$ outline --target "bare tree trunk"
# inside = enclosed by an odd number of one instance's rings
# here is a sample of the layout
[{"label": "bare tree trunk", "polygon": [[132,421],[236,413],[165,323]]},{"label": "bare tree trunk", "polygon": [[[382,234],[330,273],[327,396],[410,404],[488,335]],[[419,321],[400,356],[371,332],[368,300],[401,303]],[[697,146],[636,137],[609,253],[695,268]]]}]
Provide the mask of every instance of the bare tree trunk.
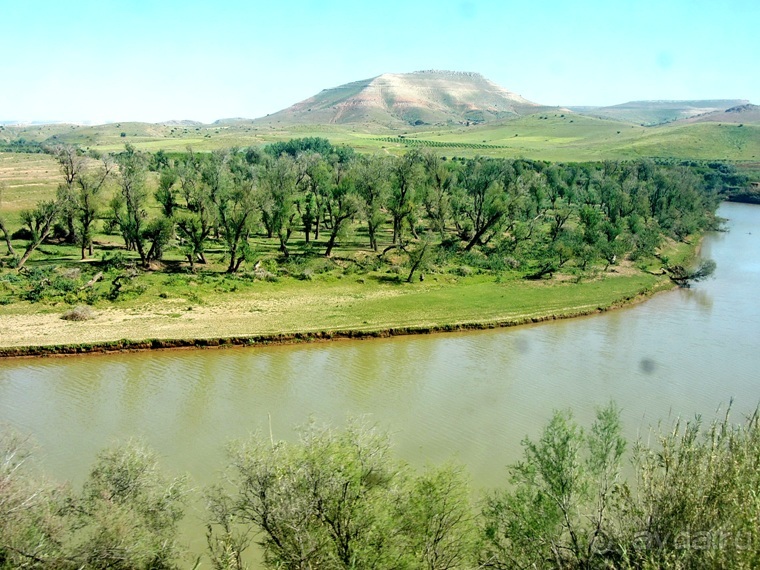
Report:
[{"label": "bare tree trunk", "polygon": [[7,248],[8,254],[15,257],[16,253],[13,247],[11,242],[10,235],[2,219],[0,219],[0,229],[3,233]]}]

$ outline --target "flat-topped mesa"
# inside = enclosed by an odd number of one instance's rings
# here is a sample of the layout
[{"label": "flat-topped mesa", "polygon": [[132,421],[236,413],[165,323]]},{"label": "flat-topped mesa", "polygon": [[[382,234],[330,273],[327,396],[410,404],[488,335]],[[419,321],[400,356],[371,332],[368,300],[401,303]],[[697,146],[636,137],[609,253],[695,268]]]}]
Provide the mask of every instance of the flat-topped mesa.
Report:
[{"label": "flat-topped mesa", "polygon": [[312,97],[259,121],[271,124],[371,124],[397,128],[412,125],[444,125],[480,123],[538,112],[547,109],[493,83],[479,73],[441,70],[423,70],[410,73],[388,73],[324,90]]},{"label": "flat-topped mesa", "polygon": [[436,70],[432,69],[430,70],[419,70],[411,73],[414,74],[426,74],[433,75],[456,76],[474,77],[477,78],[484,79],[484,77],[481,73],[466,71],[444,70]]}]

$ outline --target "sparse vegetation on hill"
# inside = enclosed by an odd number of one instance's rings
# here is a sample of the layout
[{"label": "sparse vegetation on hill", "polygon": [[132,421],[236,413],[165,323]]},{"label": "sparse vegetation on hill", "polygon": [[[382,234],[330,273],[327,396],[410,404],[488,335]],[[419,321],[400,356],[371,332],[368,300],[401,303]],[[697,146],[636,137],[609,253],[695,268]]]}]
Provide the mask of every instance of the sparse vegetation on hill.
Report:
[{"label": "sparse vegetation on hill", "polygon": [[441,71],[422,71],[417,73],[388,74],[324,90],[315,96],[269,116],[259,119],[257,123],[265,125],[302,124],[372,124],[387,128],[401,128],[406,126],[463,124],[487,122],[502,118],[534,113],[546,108],[498,86],[477,73]]}]

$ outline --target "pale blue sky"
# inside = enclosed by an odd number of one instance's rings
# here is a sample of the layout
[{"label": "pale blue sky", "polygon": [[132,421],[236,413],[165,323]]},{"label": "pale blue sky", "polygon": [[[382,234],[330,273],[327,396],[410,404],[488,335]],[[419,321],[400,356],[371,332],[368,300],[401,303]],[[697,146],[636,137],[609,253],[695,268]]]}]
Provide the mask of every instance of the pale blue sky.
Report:
[{"label": "pale blue sky", "polygon": [[499,1],[477,0],[400,1],[324,0],[217,1],[167,0],[0,0],[0,120],[108,121],[190,119],[208,122],[224,117],[257,117],[279,110],[327,88],[389,72],[441,69],[479,72],[500,85],[538,103],[553,105],[606,105],[641,99],[745,98],[760,104],[760,0],[671,0]]}]

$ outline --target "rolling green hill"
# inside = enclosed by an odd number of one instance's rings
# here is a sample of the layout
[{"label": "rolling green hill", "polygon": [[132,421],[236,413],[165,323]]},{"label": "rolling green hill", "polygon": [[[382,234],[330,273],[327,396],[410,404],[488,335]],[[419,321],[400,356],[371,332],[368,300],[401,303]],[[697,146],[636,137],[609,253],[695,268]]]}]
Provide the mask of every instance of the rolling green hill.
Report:
[{"label": "rolling green hill", "polygon": [[258,119],[225,119],[206,125],[190,121],[173,121],[161,124],[117,123],[95,126],[58,124],[18,126],[0,125],[0,147],[21,139],[45,144],[68,143],[102,151],[117,151],[129,143],[146,150],[184,151],[189,145],[198,152],[233,146],[245,147],[303,137],[324,137],[336,145],[347,144],[362,152],[400,153],[411,147],[429,146],[448,156],[482,155],[568,161],[661,157],[731,160],[756,163],[760,157],[760,107],[739,100],[681,101],[643,101],[602,108],[577,108],[582,114],[563,108],[541,106],[503,88],[476,73],[427,71],[404,74],[387,74],[329,89],[272,115]]},{"label": "rolling green hill", "polygon": [[721,112],[732,107],[740,106],[748,103],[747,100],[693,100],[633,101],[612,106],[600,107],[570,107],[571,110],[580,114],[638,124],[642,126],[652,126],[717,112]]}]

